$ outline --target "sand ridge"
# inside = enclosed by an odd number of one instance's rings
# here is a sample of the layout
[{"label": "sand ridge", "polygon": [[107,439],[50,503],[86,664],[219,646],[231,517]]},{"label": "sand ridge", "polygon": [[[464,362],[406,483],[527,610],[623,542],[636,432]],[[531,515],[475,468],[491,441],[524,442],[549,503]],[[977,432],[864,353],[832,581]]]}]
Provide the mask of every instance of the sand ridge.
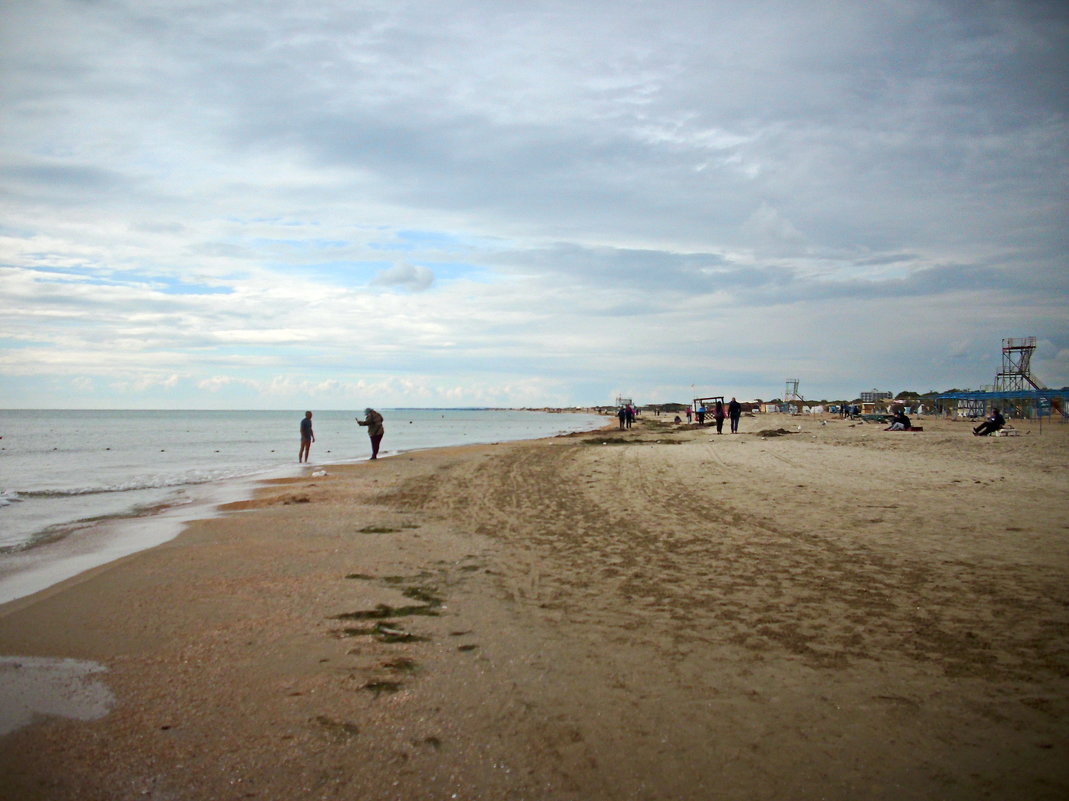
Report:
[{"label": "sand ridge", "polygon": [[327,470],[326,476],[277,482],[220,518],[196,523],[178,539],[0,613],[0,653],[96,660],[117,703],[109,716],[90,722],[51,718],[3,738],[0,789],[11,798],[738,799],[1062,798],[1069,789],[1069,515],[1066,505],[1069,429],[1056,425],[998,441],[970,437],[967,424],[925,419],[923,434],[892,433],[842,420],[747,417],[738,436],[644,419],[630,433],[611,430],[540,441],[437,450]]}]

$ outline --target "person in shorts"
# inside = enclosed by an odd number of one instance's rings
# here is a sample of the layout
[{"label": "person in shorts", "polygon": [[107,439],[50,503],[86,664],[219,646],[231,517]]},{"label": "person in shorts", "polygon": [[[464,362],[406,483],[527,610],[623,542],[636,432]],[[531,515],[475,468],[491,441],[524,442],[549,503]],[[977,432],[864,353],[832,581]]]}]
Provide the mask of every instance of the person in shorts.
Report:
[{"label": "person in shorts", "polygon": [[300,423],[300,437],[301,441],[299,453],[299,462],[307,462],[310,451],[310,446],[315,440],[312,424],[313,413],[307,410],[304,417]]}]

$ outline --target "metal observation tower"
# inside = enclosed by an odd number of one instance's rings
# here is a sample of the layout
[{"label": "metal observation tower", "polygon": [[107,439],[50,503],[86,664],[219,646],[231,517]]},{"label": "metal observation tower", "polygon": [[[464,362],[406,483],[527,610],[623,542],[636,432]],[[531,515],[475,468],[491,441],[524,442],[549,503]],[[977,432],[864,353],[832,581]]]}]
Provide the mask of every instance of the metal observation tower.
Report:
[{"label": "metal observation tower", "polygon": [[1007,417],[1059,419],[1063,423],[1069,423],[1069,387],[1049,390],[1031,371],[1031,358],[1037,347],[1037,337],[1003,338],[1001,368],[995,377],[995,384],[978,390],[958,390],[940,394],[936,398],[940,405],[958,416],[979,417],[988,406],[999,405]]},{"label": "metal observation tower", "polygon": [[795,403],[800,404],[804,403],[805,399],[798,391],[800,380],[796,378],[787,378],[783,400],[785,404]]},{"label": "metal observation tower", "polygon": [[1023,338],[1003,338],[1002,343],[1002,367],[996,376],[994,392],[1009,392],[1039,390],[1047,389],[1044,384],[1031,374],[1030,361],[1037,345],[1036,336]]}]

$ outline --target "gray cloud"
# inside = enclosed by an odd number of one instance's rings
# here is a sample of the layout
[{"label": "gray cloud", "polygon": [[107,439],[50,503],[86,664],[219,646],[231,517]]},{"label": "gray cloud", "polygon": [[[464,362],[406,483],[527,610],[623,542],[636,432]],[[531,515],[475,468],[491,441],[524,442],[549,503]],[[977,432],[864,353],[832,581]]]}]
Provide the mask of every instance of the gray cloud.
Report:
[{"label": "gray cloud", "polygon": [[400,287],[413,291],[424,291],[430,288],[434,282],[435,278],[434,272],[425,266],[402,263],[398,263],[377,273],[372,280],[372,286]]},{"label": "gray cloud", "polygon": [[[1065,304],[1069,133],[1069,12],[1062,3],[932,2],[863,4],[538,2],[520,5],[477,0],[430,3],[231,3],[216,8],[193,2],[44,0],[0,7],[0,64],[5,76],[5,124],[0,131],[0,257],[5,285],[26,309],[0,316],[0,331],[39,342],[61,342],[73,320],[94,319],[95,334],[134,347],[122,331],[131,298],[168,320],[195,375],[199,346],[219,357],[266,339],[265,320],[283,332],[271,358],[296,370],[337,360],[286,304],[313,306],[324,342],[367,341],[367,330],[389,328],[396,350],[367,358],[426,375],[430,350],[486,371],[554,364],[555,374],[588,387],[620,325],[649,341],[747,326],[748,367],[733,368],[740,381],[783,364],[811,370],[832,385],[881,356],[875,345],[839,365],[809,357],[836,326],[895,332],[908,320],[923,384],[945,375],[950,341],[964,371],[990,349],[985,337],[1038,334],[1050,346],[1052,383],[1066,364]],[[671,351],[651,344],[634,379],[658,386],[692,383]],[[177,279],[230,292],[225,312],[207,296],[178,299],[161,290]],[[43,267],[82,269],[83,284],[116,282],[105,292],[31,272]],[[613,362],[602,379],[616,385],[632,366]],[[403,247],[403,259],[385,268],[383,242]],[[547,341],[562,358],[547,362]],[[357,321],[342,302],[362,308]]]}]

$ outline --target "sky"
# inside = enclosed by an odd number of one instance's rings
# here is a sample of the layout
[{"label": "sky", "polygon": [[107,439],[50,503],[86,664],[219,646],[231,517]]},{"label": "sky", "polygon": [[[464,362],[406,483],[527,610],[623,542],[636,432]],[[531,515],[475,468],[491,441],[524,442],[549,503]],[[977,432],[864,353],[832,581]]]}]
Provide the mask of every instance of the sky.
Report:
[{"label": "sky", "polygon": [[792,378],[807,399],[854,399],[864,390],[922,391],[989,386],[1000,368],[1002,338],[1036,336],[1033,373],[1051,388],[1069,385],[1069,3],[1038,0],[739,0],[515,0],[257,0],[8,0],[0,5],[0,408],[356,409],[382,407],[606,405],[619,395],[654,404],[722,393],[742,400],[779,398]]}]

